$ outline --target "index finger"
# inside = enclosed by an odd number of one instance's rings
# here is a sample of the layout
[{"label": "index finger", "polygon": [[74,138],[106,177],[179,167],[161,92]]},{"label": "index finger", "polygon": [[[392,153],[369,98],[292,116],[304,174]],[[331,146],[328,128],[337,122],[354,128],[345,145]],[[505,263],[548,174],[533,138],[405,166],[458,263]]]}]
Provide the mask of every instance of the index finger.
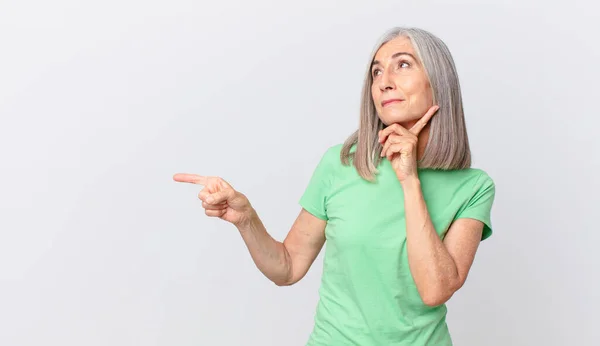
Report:
[{"label": "index finger", "polygon": [[431,107],[425,115],[418,121],[415,124],[409,131],[413,133],[414,135],[418,135],[439,108],[440,107],[436,105]]},{"label": "index finger", "polygon": [[207,181],[207,177],[196,174],[180,173],[178,173],[173,176],[173,180],[179,182],[183,182],[196,184],[201,185],[206,185]]}]

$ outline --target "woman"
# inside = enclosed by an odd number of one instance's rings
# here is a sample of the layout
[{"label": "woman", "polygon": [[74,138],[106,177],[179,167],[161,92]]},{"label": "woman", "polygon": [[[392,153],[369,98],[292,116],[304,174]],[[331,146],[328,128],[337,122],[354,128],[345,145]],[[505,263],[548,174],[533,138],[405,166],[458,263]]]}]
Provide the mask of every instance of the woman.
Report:
[{"label": "woman", "polygon": [[446,324],[446,302],[464,284],[480,241],[492,235],[490,214],[495,192],[494,182],[483,170],[470,168],[471,162],[458,77],[450,52],[442,41],[424,30],[413,28],[395,28],[384,35],[371,57],[363,89],[359,129],[343,143],[328,149],[317,166],[300,201],[301,210],[284,242],[278,242],[270,236],[247,198],[219,177],[205,177],[192,174],[176,174],[173,180],[205,185],[199,196],[208,216],[218,217],[237,226],[258,269],[277,285],[291,285],[303,278],[327,240],[320,294],[314,327],[307,345],[437,345],[451,345],[452,341]]}]

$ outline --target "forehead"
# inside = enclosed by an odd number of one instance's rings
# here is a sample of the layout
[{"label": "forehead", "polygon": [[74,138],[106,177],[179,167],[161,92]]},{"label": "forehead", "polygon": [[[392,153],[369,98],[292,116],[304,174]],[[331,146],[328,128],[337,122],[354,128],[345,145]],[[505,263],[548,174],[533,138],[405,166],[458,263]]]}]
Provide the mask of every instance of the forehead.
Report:
[{"label": "forehead", "polygon": [[412,54],[414,56],[416,56],[413,46],[409,38],[401,36],[393,39],[387,42],[383,45],[379,49],[376,54],[374,60],[382,61],[390,58],[394,54],[400,52],[404,52]]}]

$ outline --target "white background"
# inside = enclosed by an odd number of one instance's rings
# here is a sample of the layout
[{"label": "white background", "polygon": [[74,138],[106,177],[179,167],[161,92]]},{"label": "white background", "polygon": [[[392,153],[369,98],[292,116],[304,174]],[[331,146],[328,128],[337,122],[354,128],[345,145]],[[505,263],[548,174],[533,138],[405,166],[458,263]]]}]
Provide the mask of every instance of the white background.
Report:
[{"label": "white background", "polygon": [[475,167],[485,169],[498,185],[493,212],[494,236],[482,243],[466,285],[450,300],[448,322],[456,345],[592,345],[598,341],[600,238],[595,218],[599,205],[598,105],[598,8],[589,1],[513,1],[482,4],[478,1],[227,1],[0,1],[0,345],[304,345],[312,327],[322,263],[321,255],[303,281],[291,287],[277,287],[259,274],[234,226],[206,217],[196,196],[201,187],[171,181],[177,171],[222,176],[249,197],[273,237],[283,240],[299,210],[298,201],[319,158],[329,146],[342,142],[357,126],[360,89],[370,51],[381,33],[394,26],[407,25],[425,28],[442,38],[452,50],[460,76]]}]

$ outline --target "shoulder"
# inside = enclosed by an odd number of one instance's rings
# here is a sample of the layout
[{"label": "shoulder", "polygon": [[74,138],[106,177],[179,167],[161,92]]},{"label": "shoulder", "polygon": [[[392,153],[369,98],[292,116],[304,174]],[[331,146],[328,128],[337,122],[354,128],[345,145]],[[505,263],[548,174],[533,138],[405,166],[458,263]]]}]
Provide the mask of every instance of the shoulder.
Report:
[{"label": "shoulder", "polygon": [[468,169],[450,170],[433,170],[427,169],[419,173],[424,187],[430,192],[439,197],[441,195],[462,196],[466,198],[475,194],[485,191],[493,194],[495,190],[495,183],[493,178],[485,170],[477,168],[466,168]]},{"label": "shoulder", "polygon": [[495,183],[492,177],[485,170],[477,168],[470,168],[468,173],[473,181],[474,189],[476,190],[483,187],[494,187]]},{"label": "shoulder", "polygon": [[328,153],[334,155],[340,156],[343,146],[343,143],[337,143],[327,148],[326,153]]},{"label": "shoulder", "polygon": [[422,173],[444,179],[465,183],[471,182],[473,184],[494,184],[494,180],[485,170],[478,168],[465,168],[467,169],[449,170],[431,170],[427,169]]},{"label": "shoulder", "polygon": [[342,142],[328,147],[321,153],[322,157],[321,158],[321,162],[328,165],[336,166],[340,164],[341,164],[341,153],[343,146]]},{"label": "shoulder", "polygon": [[457,181],[460,187],[459,191],[465,195],[478,198],[483,195],[491,196],[495,196],[495,181],[485,170],[477,168],[468,168],[470,169],[457,170],[455,173],[458,177]]},{"label": "shoulder", "polygon": [[327,147],[322,151],[318,153],[313,153],[313,160],[317,160],[317,163],[313,173],[313,177],[318,177],[322,180],[330,180],[333,173],[338,170],[338,169],[341,164],[340,154],[341,154],[342,145],[336,144],[331,146]]}]

